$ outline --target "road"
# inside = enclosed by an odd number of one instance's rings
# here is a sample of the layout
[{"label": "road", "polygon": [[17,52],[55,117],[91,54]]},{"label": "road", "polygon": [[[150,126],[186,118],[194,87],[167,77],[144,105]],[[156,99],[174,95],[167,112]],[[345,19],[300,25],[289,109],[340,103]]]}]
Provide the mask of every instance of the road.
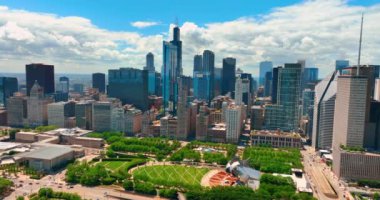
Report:
[{"label": "road", "polygon": [[[325,200],[336,199],[350,199],[351,196],[344,185],[345,184],[341,181],[334,175],[329,166],[326,165],[316,153],[313,148],[307,146],[305,151],[301,151],[304,161],[305,171],[311,181],[312,189],[313,187],[315,197],[319,199]],[[335,197],[334,193],[337,195]]]},{"label": "road", "polygon": [[[157,197],[151,197],[124,192],[121,187],[113,186],[108,186],[86,187],[78,184],[70,186],[66,185],[65,181],[64,181],[66,170],[64,170],[53,175],[48,175],[39,180],[35,180],[28,178],[28,176],[23,175],[20,173],[17,178],[12,175],[8,178],[14,182],[15,187],[15,191],[12,192],[10,196],[6,197],[5,200],[13,200],[20,196],[27,196],[38,191],[42,187],[49,187],[56,191],[61,191],[73,193],[77,193],[78,194],[85,199],[101,200],[124,199],[148,200],[157,199],[164,199]],[[94,155],[88,155],[80,159],[83,160],[91,160]]]},{"label": "road", "polygon": [[[79,195],[86,199],[100,200],[111,199],[131,199],[142,200],[163,199],[158,197],[150,197],[139,195],[132,193],[128,193],[121,190],[120,188],[112,186],[106,187],[107,186],[88,187],[82,186],[78,184],[71,186],[67,186],[65,182],[61,178],[64,173],[58,173],[60,174],[46,176],[40,180],[32,180],[26,177],[21,175],[17,179],[13,178],[12,179],[16,186],[15,191],[9,196],[4,199],[7,200],[14,200],[18,196],[26,196],[37,192],[42,187],[49,187],[56,191],[61,191],[80,194]],[[17,187],[21,185],[21,187]]]}]

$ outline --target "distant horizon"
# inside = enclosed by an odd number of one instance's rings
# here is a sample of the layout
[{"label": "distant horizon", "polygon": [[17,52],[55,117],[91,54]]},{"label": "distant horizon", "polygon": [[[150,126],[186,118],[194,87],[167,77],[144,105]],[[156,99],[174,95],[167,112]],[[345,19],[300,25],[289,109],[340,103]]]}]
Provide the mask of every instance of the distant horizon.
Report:
[{"label": "distant horizon", "polygon": [[259,73],[259,62],[269,60],[276,66],[295,62],[300,59],[306,59],[306,67],[318,67],[320,79],[335,70],[335,60],[345,59],[353,62],[357,60],[361,14],[364,12],[364,23],[362,57],[362,64],[380,64],[380,53],[376,44],[380,44],[380,25],[377,21],[380,17],[380,2],[371,0],[290,0],[263,3],[259,1],[239,1],[234,4],[228,1],[208,2],[198,1],[175,3],[169,1],[155,2],[127,2],[116,0],[109,2],[89,3],[83,0],[64,0],[65,4],[61,2],[47,2],[42,0],[22,1],[8,1],[0,0],[0,71],[14,73],[22,73],[26,63],[44,63],[54,65],[56,73],[81,74],[90,74],[96,72],[106,73],[110,69],[129,67],[141,69],[145,66],[145,56],[149,51],[154,54],[156,71],[160,72],[162,61],[162,41],[171,40],[173,27],[177,17],[183,45],[183,70],[185,75],[192,76],[193,57],[206,49],[215,52],[215,67],[222,67],[222,58],[233,57],[237,59],[236,67],[257,77]]}]

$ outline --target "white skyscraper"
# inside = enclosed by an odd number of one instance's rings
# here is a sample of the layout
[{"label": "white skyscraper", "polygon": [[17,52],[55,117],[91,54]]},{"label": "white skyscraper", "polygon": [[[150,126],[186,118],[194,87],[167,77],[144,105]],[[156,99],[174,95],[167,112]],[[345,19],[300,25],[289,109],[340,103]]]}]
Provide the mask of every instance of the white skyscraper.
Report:
[{"label": "white skyscraper", "polygon": [[337,90],[337,78],[339,74],[339,71],[336,71],[318,83],[315,87],[314,110],[313,122],[312,145],[314,148],[321,149],[328,149],[332,148],[333,130],[334,121],[335,103],[336,96]]},{"label": "white skyscraper", "polygon": [[226,138],[227,142],[233,143],[237,143],[238,142],[241,131],[241,107],[236,105],[231,105],[226,109],[225,113],[226,127]]},{"label": "white skyscraper", "polygon": [[36,81],[30,91],[30,95],[27,100],[27,108],[28,120],[29,126],[34,127],[38,126],[47,125],[48,121],[47,108],[47,104],[48,104],[54,101],[53,100],[49,98],[45,98],[44,96],[44,92],[43,88],[39,85],[37,81]]},{"label": "white skyscraper", "polygon": [[235,101],[236,105],[242,105],[243,103],[243,83],[241,78],[239,77],[237,77],[235,83]]},{"label": "white skyscraper", "polygon": [[366,114],[368,90],[367,87],[368,82],[368,78],[364,76],[352,76],[349,75],[345,76],[338,76],[337,94],[336,98],[334,118],[333,139],[333,148],[339,148],[341,145],[353,147],[363,147],[366,121]]}]

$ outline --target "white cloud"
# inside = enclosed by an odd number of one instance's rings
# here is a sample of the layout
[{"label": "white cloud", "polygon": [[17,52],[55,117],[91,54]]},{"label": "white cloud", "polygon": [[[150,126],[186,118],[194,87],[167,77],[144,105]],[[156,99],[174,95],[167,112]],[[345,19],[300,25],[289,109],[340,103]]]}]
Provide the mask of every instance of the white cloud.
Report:
[{"label": "white cloud", "polygon": [[158,22],[150,21],[135,21],[137,22],[133,22],[132,21],[131,26],[138,28],[145,28],[158,25],[160,24]]},{"label": "white cloud", "polygon": [[[242,17],[233,21],[217,22],[201,25],[188,21],[181,26],[181,38],[183,42],[183,65],[185,74],[191,75],[193,55],[201,53],[205,49],[209,49],[215,52],[216,58],[216,66],[221,67],[223,57],[231,56],[237,58],[237,66],[257,76],[258,70],[258,63],[263,60],[272,60],[275,65],[281,65],[286,62],[294,62],[298,59],[307,59],[307,65],[320,67],[323,74],[329,73],[334,67],[335,59],[348,59],[354,63],[357,58],[357,53],[361,11],[365,11],[362,57],[362,64],[380,64],[380,52],[378,48],[380,41],[380,25],[378,21],[380,17],[380,4],[367,7],[348,5],[345,0],[311,0],[287,7],[275,8],[267,14],[259,17]],[[145,64],[145,54],[152,51],[155,55],[156,69],[160,70],[162,63],[162,39],[171,40],[173,24],[167,32],[150,35],[142,35],[135,32],[105,30],[96,26],[88,19],[80,17],[62,17],[52,14],[38,13],[12,9],[0,6],[0,61],[0,71],[11,70],[22,72],[26,63],[33,62],[43,62],[55,64],[57,72],[82,72],[105,71],[110,68],[125,67],[133,67],[142,68]],[[137,25],[143,28],[145,21]]]}]

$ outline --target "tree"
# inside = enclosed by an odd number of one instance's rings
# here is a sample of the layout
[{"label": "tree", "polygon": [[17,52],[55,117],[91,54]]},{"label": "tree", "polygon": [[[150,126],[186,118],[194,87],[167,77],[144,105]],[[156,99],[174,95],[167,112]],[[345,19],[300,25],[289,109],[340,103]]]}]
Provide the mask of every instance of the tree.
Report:
[{"label": "tree", "polygon": [[128,180],[124,180],[123,184],[123,188],[127,191],[133,191],[134,188],[133,183],[132,181]]},{"label": "tree", "polygon": [[375,192],[373,196],[373,199],[376,200],[380,200],[380,196],[379,193]]},{"label": "tree", "polygon": [[162,197],[170,199],[177,199],[177,197],[178,199],[177,190],[173,189],[160,189],[159,192],[159,196]]},{"label": "tree", "polygon": [[0,177],[0,195],[4,193],[9,190],[12,185],[13,187],[13,182],[7,179]]},{"label": "tree", "polygon": [[139,182],[135,182],[134,186],[134,190],[139,193],[151,195],[156,195],[157,193],[157,192],[153,184],[149,183]]}]

